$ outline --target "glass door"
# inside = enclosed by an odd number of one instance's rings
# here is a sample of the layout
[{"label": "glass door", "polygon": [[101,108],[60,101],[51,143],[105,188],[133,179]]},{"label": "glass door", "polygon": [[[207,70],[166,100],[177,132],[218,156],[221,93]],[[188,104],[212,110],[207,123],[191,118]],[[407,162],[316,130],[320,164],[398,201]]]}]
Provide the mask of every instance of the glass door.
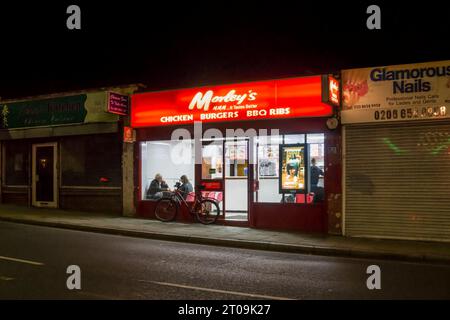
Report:
[{"label": "glass door", "polygon": [[32,148],[32,200],[33,206],[44,207],[57,207],[57,190],[56,155],[57,143],[46,143],[44,144],[34,144]]},{"label": "glass door", "polygon": [[225,219],[229,220],[248,221],[248,191],[249,171],[248,140],[239,140],[225,141],[225,195],[225,206],[226,210],[225,215]]},{"label": "glass door", "polygon": [[214,198],[218,203],[224,218],[228,221],[248,221],[249,199],[248,193],[249,189],[249,144],[248,139],[218,140],[210,141],[202,141],[201,178],[201,184],[205,187],[203,194],[205,197]]},{"label": "glass door", "polygon": [[201,185],[205,188],[202,192],[204,197],[212,198],[218,202],[221,213],[222,216],[225,212],[224,195],[224,151],[223,140],[202,141],[201,160]]}]

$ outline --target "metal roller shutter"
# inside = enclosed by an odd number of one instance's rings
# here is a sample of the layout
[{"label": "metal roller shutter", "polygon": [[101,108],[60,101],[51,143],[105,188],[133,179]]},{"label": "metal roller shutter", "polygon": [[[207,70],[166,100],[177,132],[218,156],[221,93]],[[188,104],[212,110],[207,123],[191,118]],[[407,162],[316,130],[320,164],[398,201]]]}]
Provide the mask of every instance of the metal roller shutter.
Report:
[{"label": "metal roller shutter", "polygon": [[450,241],[450,123],[420,124],[416,123],[384,125],[354,125],[345,127],[345,234],[351,236]]}]

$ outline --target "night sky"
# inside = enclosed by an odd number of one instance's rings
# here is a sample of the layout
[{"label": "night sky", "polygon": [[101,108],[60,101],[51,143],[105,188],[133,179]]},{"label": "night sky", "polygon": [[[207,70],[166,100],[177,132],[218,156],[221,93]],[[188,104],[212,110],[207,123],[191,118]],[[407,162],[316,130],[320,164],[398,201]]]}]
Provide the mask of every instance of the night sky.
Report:
[{"label": "night sky", "polygon": [[[361,1],[351,5],[349,1],[333,1],[317,1],[225,2],[165,1],[161,3],[146,1],[149,5],[144,6],[142,1],[97,2],[94,7],[91,1],[59,1],[54,4],[35,3],[26,5],[22,3],[0,4],[1,64],[0,95],[2,99],[131,83],[144,83],[149,90],[155,90],[286,77],[331,72],[346,68],[407,63],[450,59],[450,11],[444,1],[405,1],[376,2],[382,9],[382,30],[367,30],[366,25],[366,7],[373,2]],[[81,8],[82,31],[66,30],[66,7],[71,4],[78,4]]]}]

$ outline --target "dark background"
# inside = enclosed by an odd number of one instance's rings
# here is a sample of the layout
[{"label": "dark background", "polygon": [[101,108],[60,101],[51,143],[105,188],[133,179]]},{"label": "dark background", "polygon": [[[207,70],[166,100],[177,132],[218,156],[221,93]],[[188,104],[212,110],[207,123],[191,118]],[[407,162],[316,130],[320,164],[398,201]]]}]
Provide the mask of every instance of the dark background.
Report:
[{"label": "dark background", "polygon": [[[46,3],[2,2],[0,6],[0,98],[10,98],[139,82],[145,84],[149,90],[164,89],[332,72],[347,68],[419,62],[450,59],[450,10],[444,1],[405,1],[375,2],[323,1],[223,1],[198,2],[194,1],[130,1],[111,2],[83,1]],[[78,4],[81,8],[82,30],[67,30],[66,25],[66,7],[71,4]],[[368,30],[366,26],[366,9],[371,3],[381,6],[382,30]]]}]

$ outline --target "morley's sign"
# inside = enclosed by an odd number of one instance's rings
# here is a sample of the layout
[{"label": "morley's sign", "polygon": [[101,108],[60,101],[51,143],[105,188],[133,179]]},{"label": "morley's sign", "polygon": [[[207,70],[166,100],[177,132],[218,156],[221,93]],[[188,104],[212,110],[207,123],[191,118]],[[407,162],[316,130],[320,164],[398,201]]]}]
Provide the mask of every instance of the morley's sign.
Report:
[{"label": "morley's sign", "polygon": [[308,117],[323,117],[332,115],[332,106],[322,102],[322,83],[321,76],[314,76],[310,77],[296,78],[218,86],[133,94],[132,99],[132,105],[131,122],[133,127],[191,124],[195,121],[210,122],[216,122],[242,120],[277,119]]},{"label": "morley's sign", "polygon": [[434,62],[381,67],[347,70],[342,71],[342,91],[343,99],[341,117],[342,123],[358,123],[429,119],[450,118],[450,61]]}]

